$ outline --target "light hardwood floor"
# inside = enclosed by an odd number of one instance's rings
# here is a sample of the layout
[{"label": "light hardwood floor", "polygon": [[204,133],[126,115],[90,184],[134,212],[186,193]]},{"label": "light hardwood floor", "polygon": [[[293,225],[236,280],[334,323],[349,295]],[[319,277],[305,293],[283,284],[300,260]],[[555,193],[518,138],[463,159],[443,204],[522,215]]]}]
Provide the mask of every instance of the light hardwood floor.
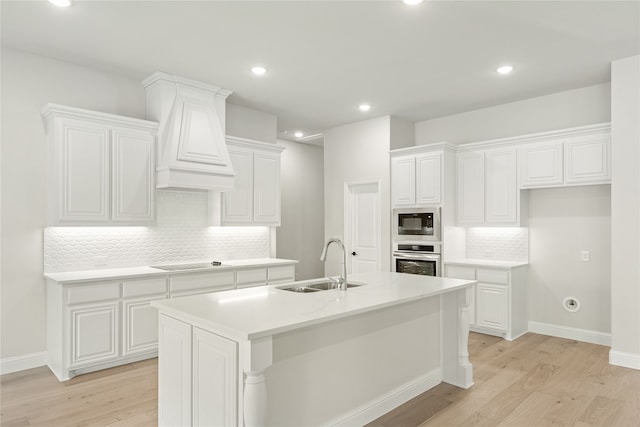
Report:
[{"label": "light hardwood floor", "polygon": [[[581,426],[640,426],[640,371],[608,365],[608,347],[534,334],[528,334],[512,342],[489,336],[471,333],[469,343],[470,357],[474,367],[474,386],[467,391],[445,384],[439,385],[371,423],[370,427],[461,426]],[[153,359],[112,369],[80,376],[61,384],[46,367],[5,375],[0,378],[1,426],[151,426],[157,424],[157,360]]]}]

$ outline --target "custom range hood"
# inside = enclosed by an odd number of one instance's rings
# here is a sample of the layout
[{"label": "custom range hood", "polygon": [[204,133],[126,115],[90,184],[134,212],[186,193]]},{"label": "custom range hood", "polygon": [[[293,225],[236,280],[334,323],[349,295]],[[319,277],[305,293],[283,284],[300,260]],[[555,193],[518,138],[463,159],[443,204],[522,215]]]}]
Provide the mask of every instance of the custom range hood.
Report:
[{"label": "custom range hood", "polygon": [[159,138],[157,151],[156,188],[167,188],[226,191],[233,188],[234,180],[234,172],[225,143],[225,121],[226,99],[231,92],[215,86],[169,74],[157,72],[142,81],[146,90],[147,112],[147,119],[159,122]]}]

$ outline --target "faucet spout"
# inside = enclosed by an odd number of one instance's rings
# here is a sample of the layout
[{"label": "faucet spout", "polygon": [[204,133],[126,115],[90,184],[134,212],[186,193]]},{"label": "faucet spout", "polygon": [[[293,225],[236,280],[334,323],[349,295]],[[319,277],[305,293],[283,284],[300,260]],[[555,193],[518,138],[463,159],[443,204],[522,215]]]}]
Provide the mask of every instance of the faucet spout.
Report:
[{"label": "faucet spout", "polygon": [[320,260],[326,263],[326,257],[329,245],[330,246],[332,242],[338,245],[342,251],[343,255],[343,266],[342,273],[338,281],[341,290],[346,290],[347,288],[346,250],[342,241],[340,237],[336,236],[328,239],[325,245],[321,254]]}]

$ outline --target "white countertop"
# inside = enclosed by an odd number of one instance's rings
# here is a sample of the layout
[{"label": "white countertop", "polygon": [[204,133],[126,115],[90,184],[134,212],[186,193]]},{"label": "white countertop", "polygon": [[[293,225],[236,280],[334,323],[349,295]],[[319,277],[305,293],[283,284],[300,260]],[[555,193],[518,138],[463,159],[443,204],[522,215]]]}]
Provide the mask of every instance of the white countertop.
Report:
[{"label": "white countertop", "polygon": [[463,265],[483,267],[490,267],[508,269],[528,265],[528,262],[518,262],[508,261],[494,260],[472,259],[454,259],[452,260],[447,260],[443,261],[443,264],[448,265]]},{"label": "white countertop", "polygon": [[298,293],[277,289],[279,285],[265,286],[155,301],[151,303],[163,313],[235,340],[249,340],[272,335],[345,317],[437,295],[472,285],[476,281],[387,272],[354,274],[349,276],[349,283],[360,282],[366,285],[351,288],[346,291],[336,290],[329,290],[310,293]]},{"label": "white countertop", "polygon": [[[61,284],[66,284],[82,282],[107,280],[128,279],[143,277],[149,277],[161,275],[174,275],[194,273],[199,273],[226,270],[247,267],[272,267],[299,263],[295,260],[271,258],[258,258],[256,259],[246,259],[221,261],[223,265],[214,267],[199,269],[167,271],[146,266],[121,268],[116,268],[67,272],[49,273],[44,273],[44,277],[48,278]],[[160,263],[156,265],[177,264],[187,264],[205,262],[209,262],[212,260],[198,260],[194,261],[182,261],[174,263]]]}]

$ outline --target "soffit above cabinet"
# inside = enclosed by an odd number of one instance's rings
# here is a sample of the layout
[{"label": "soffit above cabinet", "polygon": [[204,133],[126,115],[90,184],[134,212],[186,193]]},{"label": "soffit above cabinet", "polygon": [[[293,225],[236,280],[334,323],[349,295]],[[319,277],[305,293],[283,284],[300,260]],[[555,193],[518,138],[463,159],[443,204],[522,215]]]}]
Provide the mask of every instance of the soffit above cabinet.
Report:
[{"label": "soffit above cabinet", "polygon": [[173,75],[157,72],[143,81],[147,94],[147,118],[160,122],[156,188],[173,188],[211,190],[228,190],[234,187],[234,172],[225,141],[225,128],[226,98],[232,93],[219,87]]}]

